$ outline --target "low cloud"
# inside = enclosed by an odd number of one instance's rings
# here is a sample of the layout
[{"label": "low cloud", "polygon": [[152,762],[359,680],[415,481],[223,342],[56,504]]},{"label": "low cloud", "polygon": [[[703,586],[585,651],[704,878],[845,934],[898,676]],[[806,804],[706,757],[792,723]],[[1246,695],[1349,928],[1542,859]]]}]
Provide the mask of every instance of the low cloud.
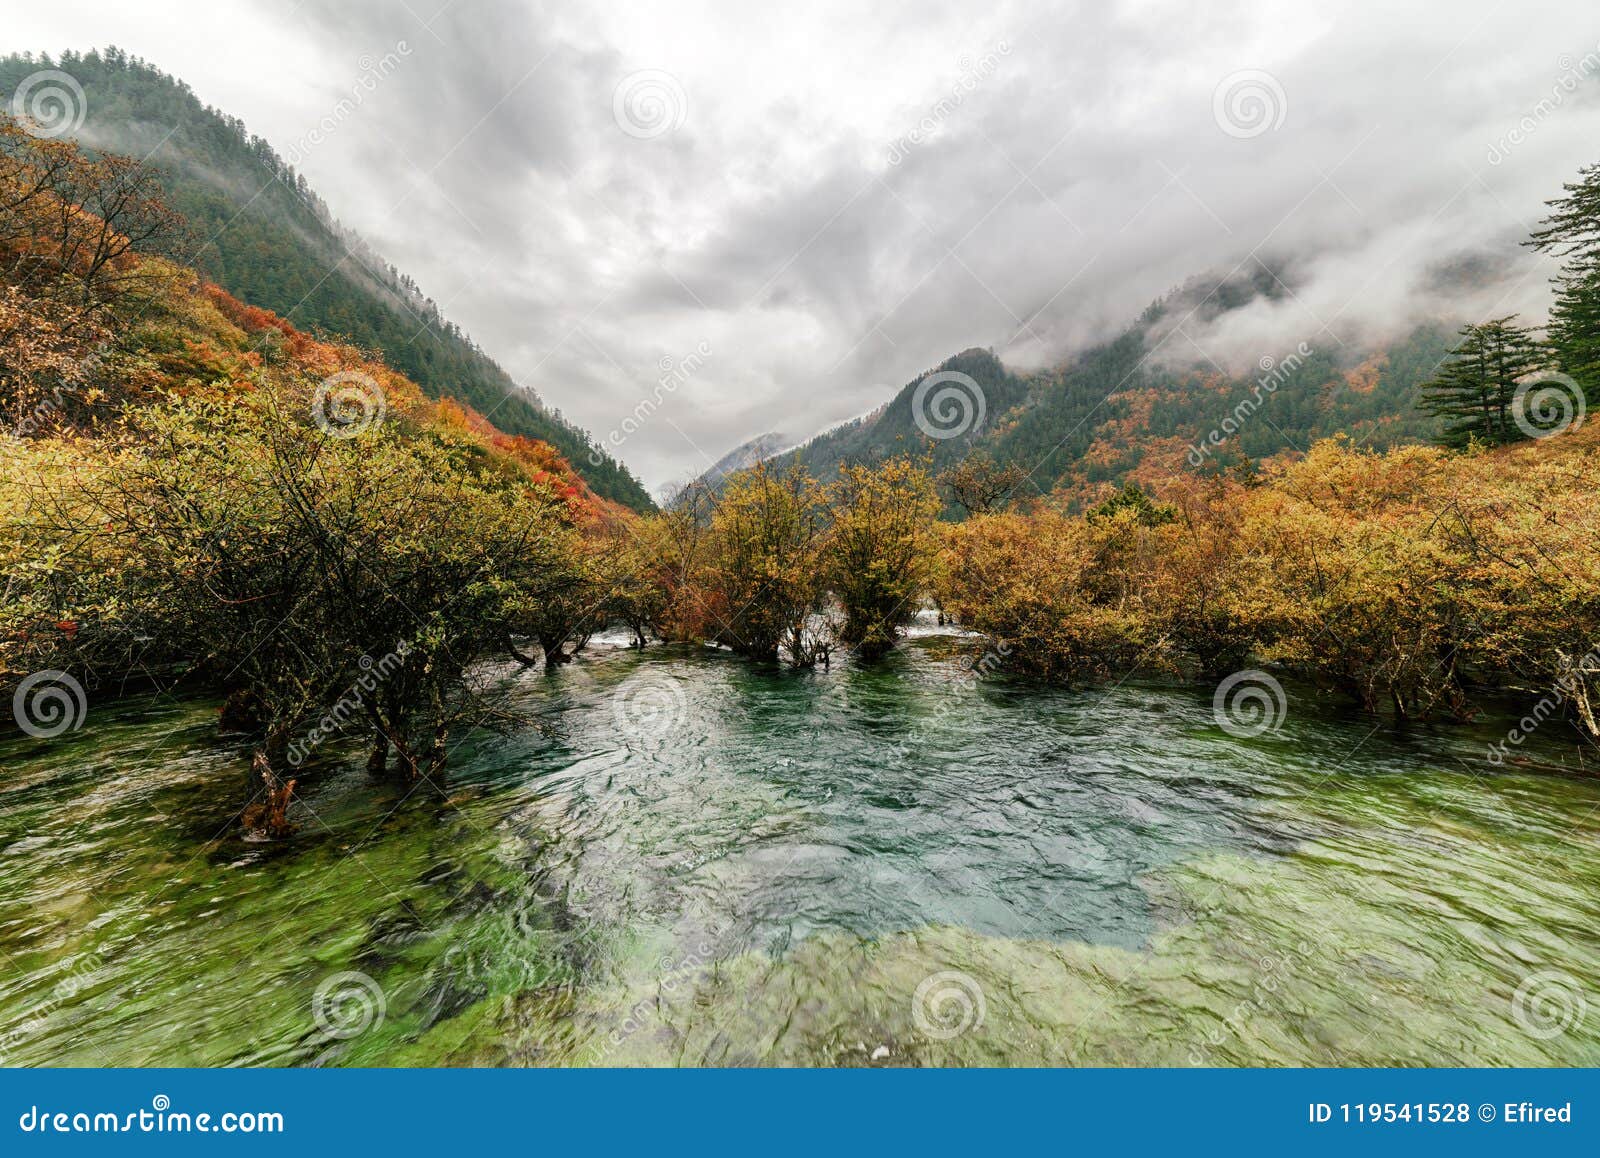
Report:
[{"label": "low cloud", "polygon": [[[319,0],[219,1],[215,18],[243,35],[221,63],[204,24],[147,21],[107,3],[66,3],[8,20],[6,48],[53,49],[117,42],[190,81],[201,95],[285,148],[301,138],[361,71],[360,59],[408,42],[406,62],[305,158],[303,169],[337,215],[366,235],[515,375],[592,432],[611,431],[651,391],[661,362],[708,344],[716,355],[629,437],[623,456],[651,487],[700,468],[759,431],[816,429],[871,409],[894,387],[961,348],[989,345],[1019,368],[1047,364],[1119,331],[1147,304],[1197,275],[1282,276],[1283,291],[1217,317],[1201,310],[1174,329],[1160,357],[1243,368],[1298,343],[1382,344],[1416,323],[1521,311],[1537,321],[1548,301],[1548,263],[1519,245],[1561,183],[1600,157],[1600,54],[1600,25],[1580,2],[1335,3],[1307,13],[1264,1],[1195,7],[1159,0],[1117,4],[825,4],[789,13],[782,26],[747,6],[552,3],[365,5]],[[673,82],[646,88],[669,106],[618,113],[618,85],[646,71]]]}]

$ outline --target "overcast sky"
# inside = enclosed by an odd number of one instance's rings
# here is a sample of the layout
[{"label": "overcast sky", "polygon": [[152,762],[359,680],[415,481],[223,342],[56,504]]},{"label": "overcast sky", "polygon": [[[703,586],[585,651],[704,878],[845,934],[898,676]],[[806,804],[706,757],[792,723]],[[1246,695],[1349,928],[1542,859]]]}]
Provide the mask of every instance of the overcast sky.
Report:
[{"label": "overcast sky", "polygon": [[[871,409],[920,372],[966,346],[989,346],[1018,368],[1050,363],[1121,327],[1149,301],[1195,274],[1282,267],[1293,295],[1175,335],[1166,354],[1242,368],[1305,342],[1360,348],[1428,316],[1544,310],[1548,269],[1517,245],[1564,180],[1600,156],[1600,11],[1591,0],[1261,3],[907,3],[458,0],[208,0],[198,3],[55,0],[8,8],[0,48],[56,52],[115,43],[174,74],[292,158],[336,213],[417,282],[516,377],[604,441],[653,389],[663,367],[696,355],[693,373],[616,451],[650,487],[696,472],[744,438],[773,429],[798,437]],[[1462,299],[1460,270],[1477,288]]]}]

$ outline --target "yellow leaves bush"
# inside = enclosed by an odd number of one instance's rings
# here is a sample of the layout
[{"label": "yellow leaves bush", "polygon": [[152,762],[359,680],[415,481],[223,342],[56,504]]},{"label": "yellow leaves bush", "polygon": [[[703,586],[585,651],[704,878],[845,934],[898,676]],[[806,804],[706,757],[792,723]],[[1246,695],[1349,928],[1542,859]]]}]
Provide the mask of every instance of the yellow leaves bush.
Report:
[{"label": "yellow leaves bush", "polygon": [[1008,644],[1019,665],[1045,676],[1078,682],[1150,667],[1215,673],[1235,669],[1249,659],[1277,663],[1367,706],[1404,716],[1469,715],[1478,687],[1545,689],[1563,680],[1591,732],[1600,626],[1600,464],[1594,431],[1583,430],[1507,449],[1459,454],[1422,446],[1366,453],[1340,438],[1318,443],[1300,460],[1268,468],[1256,483],[1173,477],[1157,489],[1172,519],[1142,519],[1131,507],[1104,519],[1055,514],[981,516],[948,530],[939,599],[959,621]]},{"label": "yellow leaves bush", "polygon": [[1137,592],[1107,590],[1103,560],[1127,528],[1097,526],[1084,519],[1044,511],[1036,515],[1001,514],[978,517],[948,529],[939,595],[941,606],[958,621],[1009,646],[1018,664],[1035,674],[1068,682],[1101,678],[1136,663],[1150,641],[1142,600]]}]

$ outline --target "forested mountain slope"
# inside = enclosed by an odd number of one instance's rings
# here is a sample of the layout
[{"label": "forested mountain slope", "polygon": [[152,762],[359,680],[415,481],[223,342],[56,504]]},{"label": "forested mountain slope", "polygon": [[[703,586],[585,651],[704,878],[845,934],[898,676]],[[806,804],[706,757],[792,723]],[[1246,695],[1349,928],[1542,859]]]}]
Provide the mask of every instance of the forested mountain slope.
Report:
[{"label": "forested mountain slope", "polygon": [[186,84],[114,48],[85,54],[66,53],[58,60],[19,54],[0,58],[0,105],[7,107],[17,86],[40,68],[61,68],[84,89],[84,120],[76,135],[88,145],[147,160],[160,171],[169,203],[187,219],[193,232],[183,260],[237,297],[270,310],[301,329],[337,336],[381,353],[385,363],[417,383],[430,397],[455,399],[490,418],[499,430],[547,442],[571,462],[597,494],[643,512],[654,505],[628,469],[594,446],[586,433],[544,407],[535,393],[520,386],[427,298],[410,278],[396,270],[337,222],[326,205],[264,139],[248,134],[242,121],[203,105]]},{"label": "forested mountain slope", "polygon": [[926,446],[941,469],[977,452],[1030,471],[1028,493],[1080,488],[1181,467],[1208,470],[1307,448],[1315,440],[1343,432],[1372,449],[1428,440],[1436,422],[1416,409],[1416,392],[1456,342],[1450,322],[1422,325],[1382,350],[1355,350],[1325,336],[1321,346],[1284,339],[1282,357],[1264,356],[1253,376],[1234,377],[1209,364],[1184,365],[1170,355],[1183,344],[1162,341],[1167,327],[1186,314],[1196,293],[1208,297],[1211,317],[1243,305],[1262,292],[1260,286],[1189,287],[1153,306],[1121,335],[1044,371],[1014,373],[989,350],[967,349],[909,381],[880,411],[822,433],[784,457],[829,478],[841,463],[872,461],[901,450]]}]

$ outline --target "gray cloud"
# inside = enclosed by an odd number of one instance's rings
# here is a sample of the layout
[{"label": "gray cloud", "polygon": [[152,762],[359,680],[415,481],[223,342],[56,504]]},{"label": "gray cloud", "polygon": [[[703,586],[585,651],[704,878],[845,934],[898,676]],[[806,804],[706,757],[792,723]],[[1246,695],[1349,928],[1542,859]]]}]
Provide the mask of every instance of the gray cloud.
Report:
[{"label": "gray cloud", "polygon": [[[286,148],[360,76],[361,62],[407,43],[404,61],[301,165],[336,212],[403,268],[517,377],[600,437],[620,428],[663,371],[704,343],[711,353],[617,449],[651,486],[702,467],[748,436],[773,428],[802,433],[872,409],[897,385],[967,345],[993,346],[1015,366],[1045,365],[1120,329],[1148,302],[1199,273],[1278,271],[1290,291],[1218,318],[1192,317],[1173,330],[1162,357],[1242,368],[1302,341],[1378,344],[1421,320],[1545,308],[1547,266],[1518,243],[1562,182],[1595,157],[1600,121],[1600,21],[1578,0],[1346,3],[1299,11],[1263,0],[1194,9],[1175,3],[824,4],[776,18],[754,5],[412,0],[410,7],[315,0],[221,0],[193,19],[155,23],[105,2],[70,0],[20,17],[7,48],[58,48],[116,41],[189,80],[200,94]],[[645,139],[619,129],[612,107],[618,82],[644,68],[670,73],[687,102],[673,131]],[[1216,120],[1213,97],[1222,78],[1250,69],[1268,73],[1266,131],[1231,135]],[[213,47],[216,25],[234,30],[224,61]]]}]

